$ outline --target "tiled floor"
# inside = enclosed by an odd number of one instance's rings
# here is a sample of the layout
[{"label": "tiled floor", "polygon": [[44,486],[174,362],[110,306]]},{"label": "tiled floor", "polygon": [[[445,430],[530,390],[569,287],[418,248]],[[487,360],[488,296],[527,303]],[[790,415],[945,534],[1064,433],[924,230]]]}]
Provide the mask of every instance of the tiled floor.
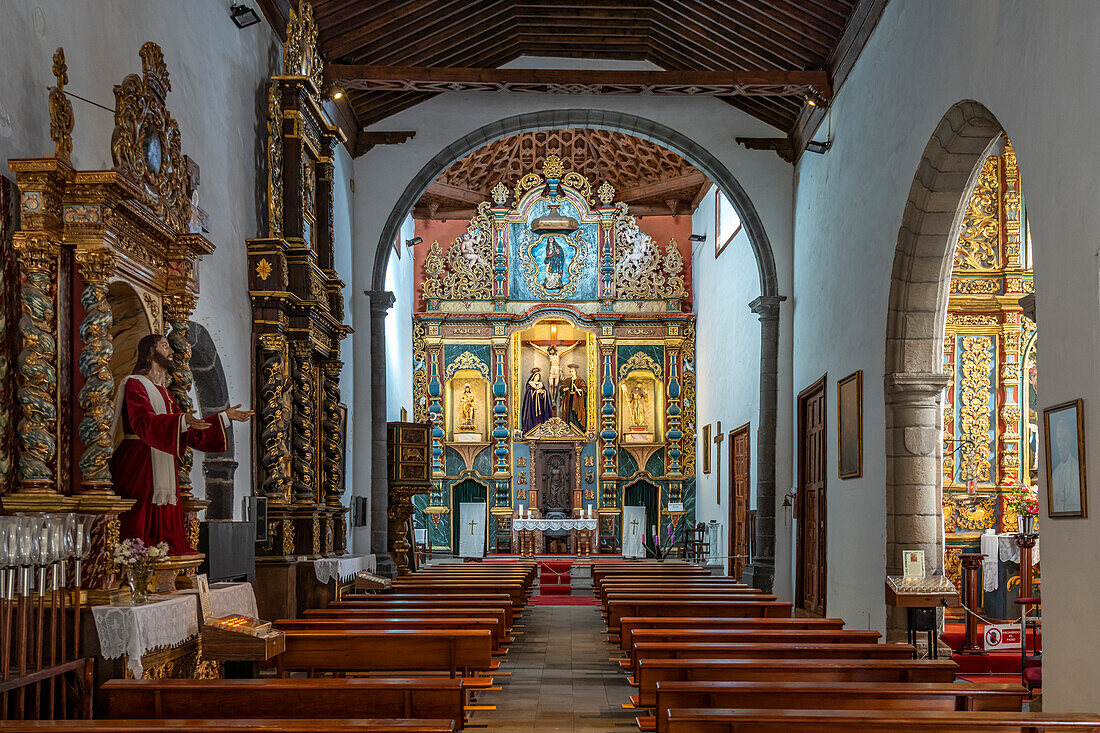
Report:
[{"label": "tiled floor", "polygon": [[626,681],[626,675],[608,658],[617,652],[604,642],[602,620],[595,606],[530,606],[524,620],[524,632],[511,647],[503,670],[512,672],[510,676],[498,678],[503,691],[484,695],[481,702],[498,706],[496,711],[476,712],[467,728],[472,731],[486,730],[513,733],[561,731],[580,733],[602,733],[634,730],[634,711],[623,710],[622,705],[633,691]]}]

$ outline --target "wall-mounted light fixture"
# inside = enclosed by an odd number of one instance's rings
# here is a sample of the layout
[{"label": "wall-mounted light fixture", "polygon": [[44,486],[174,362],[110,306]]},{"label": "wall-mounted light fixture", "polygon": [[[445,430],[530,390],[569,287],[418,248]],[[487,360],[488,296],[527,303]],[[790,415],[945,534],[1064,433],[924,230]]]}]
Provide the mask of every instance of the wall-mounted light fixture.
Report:
[{"label": "wall-mounted light fixture", "polygon": [[831,147],[831,141],[820,142],[811,140],[806,145],[806,150],[813,153],[822,154],[826,153]]},{"label": "wall-mounted light fixture", "polygon": [[260,19],[255,10],[248,6],[235,3],[230,6],[230,15],[233,22],[239,29],[243,29],[259,23]]},{"label": "wall-mounted light fixture", "polygon": [[693,234],[689,236],[689,241],[694,242],[705,242],[708,236],[704,234]]},{"label": "wall-mounted light fixture", "polygon": [[421,244],[423,240],[422,237],[414,237],[405,241],[406,246],[411,247]]}]

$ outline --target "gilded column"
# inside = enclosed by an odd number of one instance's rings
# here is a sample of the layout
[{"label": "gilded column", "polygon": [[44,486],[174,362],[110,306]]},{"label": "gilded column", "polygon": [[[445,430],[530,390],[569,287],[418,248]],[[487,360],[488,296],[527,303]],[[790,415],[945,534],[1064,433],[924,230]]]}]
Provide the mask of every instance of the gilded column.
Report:
[{"label": "gilded column", "polygon": [[[168,388],[180,409],[186,413],[195,409],[190,396],[193,381],[190,367],[191,349],[189,342],[190,318],[196,304],[196,296],[189,292],[183,291],[168,294],[165,298],[164,309],[165,317],[171,329],[167,336],[170,346],[174,353],[173,361]],[[181,499],[187,500],[192,498],[190,473],[193,465],[193,452],[189,447],[181,458],[178,480]]]},{"label": "gilded column", "polygon": [[600,486],[603,490],[599,503],[600,507],[618,507],[617,483],[615,479],[617,468],[617,437],[615,407],[615,383],[614,376],[615,362],[614,358],[615,346],[613,341],[606,342],[600,341],[603,379],[601,385],[601,426],[600,438],[603,446],[603,454]]},{"label": "gilded column", "polygon": [[24,279],[20,294],[23,315],[19,323],[22,347],[17,360],[19,375],[18,401],[24,415],[18,425],[20,444],[18,493],[37,492],[56,492],[57,353],[56,309],[53,285],[60,245],[45,236],[17,234],[13,243]]},{"label": "gilded column", "polygon": [[682,475],[681,455],[682,451],[681,409],[680,404],[681,390],[679,372],[679,342],[675,342],[668,347],[667,369],[668,377],[667,391],[668,399],[667,411],[668,429],[666,440],[668,446],[667,469],[670,475]]},{"label": "gilded column", "polygon": [[115,271],[116,255],[107,249],[77,250],[76,258],[84,284],[81,300],[85,315],[79,327],[79,333],[82,345],[77,368],[85,381],[77,396],[83,415],[78,427],[78,437],[85,448],[79,460],[79,466],[82,476],[81,492],[111,492],[112,482],[109,465],[112,453],[111,428],[113,417],[113,402],[114,382],[110,364],[113,353],[113,342],[111,336],[112,312],[107,297],[107,282]]},{"label": "gilded column", "polygon": [[285,399],[286,381],[286,340],[281,334],[268,333],[258,336],[261,360],[261,381],[259,391],[260,404],[258,412],[260,452],[259,460],[261,469],[260,484],[263,493],[273,505],[289,505],[289,477],[286,470],[287,442],[287,412]]},{"label": "gilded column", "polygon": [[317,482],[315,457],[316,453],[316,373],[311,356],[312,345],[308,341],[293,343],[292,446],[294,486],[294,504],[315,504]]},{"label": "gilded column", "polygon": [[322,367],[322,396],[324,433],[322,445],[323,495],[324,501],[331,506],[341,506],[344,489],[342,470],[344,460],[343,449],[346,426],[342,424],[340,405],[340,379],[343,363],[337,359],[325,363]]}]

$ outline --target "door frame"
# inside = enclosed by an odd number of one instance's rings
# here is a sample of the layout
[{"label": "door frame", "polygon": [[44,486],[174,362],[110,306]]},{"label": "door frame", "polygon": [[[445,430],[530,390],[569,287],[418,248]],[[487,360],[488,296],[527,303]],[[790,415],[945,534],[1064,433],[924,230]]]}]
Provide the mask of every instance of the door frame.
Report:
[{"label": "door frame", "polygon": [[[730,488],[729,506],[728,515],[729,519],[727,572],[727,576],[734,576],[734,559],[737,555],[736,531],[739,518],[735,516],[737,506],[735,494],[735,455],[734,445],[736,437],[743,432],[748,438],[748,455],[746,459],[746,473],[745,478],[748,489],[745,505],[745,517],[740,518],[744,526],[746,547],[750,546],[750,528],[748,522],[751,499],[751,434],[750,421],[746,423],[730,431],[728,435],[729,469],[728,483]],[[751,561],[751,550],[749,550],[746,565]]]},{"label": "door frame", "polygon": [[814,613],[804,607],[805,599],[805,585],[803,555],[806,523],[805,502],[805,485],[806,475],[805,405],[820,392],[822,403],[822,413],[824,436],[821,442],[822,450],[826,453],[821,464],[822,485],[818,508],[825,519],[818,533],[819,559],[819,573],[822,578],[820,603],[822,616],[826,616],[827,600],[827,484],[828,472],[825,468],[827,459],[828,394],[826,389],[827,372],[797,395],[797,482],[795,508],[795,517],[798,522],[795,552],[795,610],[804,613]]}]

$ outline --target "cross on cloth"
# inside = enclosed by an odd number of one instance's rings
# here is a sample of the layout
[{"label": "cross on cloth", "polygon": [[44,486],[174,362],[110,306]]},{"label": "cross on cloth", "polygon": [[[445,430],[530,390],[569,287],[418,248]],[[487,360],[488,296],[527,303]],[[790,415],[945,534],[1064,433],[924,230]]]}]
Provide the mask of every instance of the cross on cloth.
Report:
[{"label": "cross on cloth", "polygon": [[469,524],[471,528],[471,535],[475,535],[475,528],[477,524],[476,520],[472,519]]},{"label": "cross on cloth", "polygon": [[637,519],[633,519],[630,523],[631,527],[631,533],[632,535],[636,533],[637,529],[636,528],[639,523]]}]

